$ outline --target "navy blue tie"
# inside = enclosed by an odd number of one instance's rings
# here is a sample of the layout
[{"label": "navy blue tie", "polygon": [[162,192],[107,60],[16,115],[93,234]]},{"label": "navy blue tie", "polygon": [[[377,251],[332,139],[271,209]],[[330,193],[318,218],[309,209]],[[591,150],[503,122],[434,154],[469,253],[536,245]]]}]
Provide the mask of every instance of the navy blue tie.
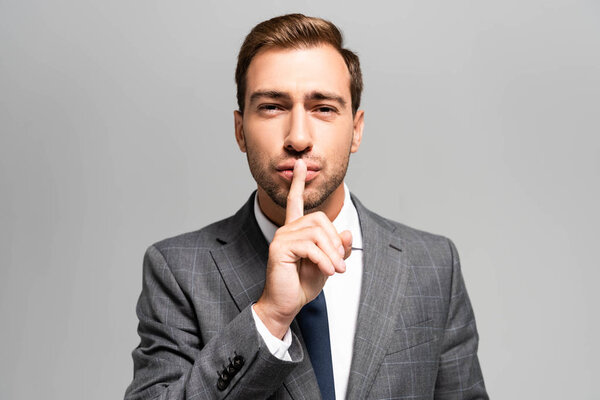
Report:
[{"label": "navy blue tie", "polygon": [[319,295],[312,301],[306,304],[301,310],[296,317],[298,323],[314,370],[323,400],[335,400],[335,394],[330,343],[327,311],[324,293],[321,291]]}]

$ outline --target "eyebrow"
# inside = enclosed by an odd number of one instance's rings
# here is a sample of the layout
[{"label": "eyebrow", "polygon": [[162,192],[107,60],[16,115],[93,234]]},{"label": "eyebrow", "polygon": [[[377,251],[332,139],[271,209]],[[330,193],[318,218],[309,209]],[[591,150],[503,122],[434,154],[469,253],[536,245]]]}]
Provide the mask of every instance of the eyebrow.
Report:
[{"label": "eyebrow", "polygon": [[250,97],[250,103],[252,103],[256,101],[256,100],[260,98],[279,99],[289,100],[292,98],[287,93],[274,90],[267,90],[263,91],[257,91],[252,93]]},{"label": "eyebrow", "polygon": [[[347,102],[342,97],[335,93],[331,92],[314,91],[304,95],[304,101],[327,100],[337,102],[342,107],[346,107]],[[260,98],[278,99],[290,101],[291,97],[288,93],[275,90],[266,90],[262,91],[257,91],[252,93],[250,97],[250,102],[251,104]]]},{"label": "eyebrow", "polygon": [[305,95],[305,101],[310,100],[327,100],[337,102],[341,107],[346,107],[346,101],[340,96],[335,93],[331,92],[326,92],[314,91]]}]

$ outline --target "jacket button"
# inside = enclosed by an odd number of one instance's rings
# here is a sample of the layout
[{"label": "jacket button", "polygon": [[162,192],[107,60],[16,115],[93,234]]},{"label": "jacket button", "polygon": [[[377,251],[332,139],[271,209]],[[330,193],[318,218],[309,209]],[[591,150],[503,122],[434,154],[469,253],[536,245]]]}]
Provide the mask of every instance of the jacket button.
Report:
[{"label": "jacket button", "polygon": [[226,383],[222,378],[219,378],[217,383],[217,387],[219,391],[222,391],[226,389],[228,385],[227,381]]},{"label": "jacket button", "polygon": [[233,359],[233,367],[238,370],[241,369],[245,362],[244,358],[242,356],[238,355],[236,355]]},{"label": "jacket button", "polygon": [[235,375],[238,371],[233,365],[231,362],[226,368],[224,371],[225,372],[229,374],[231,376]]},{"label": "jacket button", "polygon": [[220,378],[218,378],[222,380],[226,383],[228,383],[231,379],[231,377],[226,370],[224,370],[219,374]]}]

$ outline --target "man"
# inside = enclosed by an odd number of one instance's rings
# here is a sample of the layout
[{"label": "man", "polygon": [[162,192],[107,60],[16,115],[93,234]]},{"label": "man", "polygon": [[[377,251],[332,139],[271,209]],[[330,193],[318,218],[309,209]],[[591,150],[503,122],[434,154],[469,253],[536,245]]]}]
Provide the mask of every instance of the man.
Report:
[{"label": "man", "polygon": [[367,210],[348,190],[343,182],[350,155],[359,149],[365,116],[359,108],[362,80],[357,55],[343,48],[340,31],[328,21],[292,14],[265,21],[251,30],[240,51],[236,73],[239,111],[234,112],[235,136],[241,152],[245,152],[258,189],[236,215],[202,229],[160,242],[148,248],[144,262],[143,288],[137,308],[141,343],[133,352],[135,376],[125,395],[127,399],[309,399],[328,398],[371,399],[396,398],[427,399],[487,399],[477,357],[477,333],[473,314],[464,285],[455,248],[448,239],[419,231],[385,219]]}]

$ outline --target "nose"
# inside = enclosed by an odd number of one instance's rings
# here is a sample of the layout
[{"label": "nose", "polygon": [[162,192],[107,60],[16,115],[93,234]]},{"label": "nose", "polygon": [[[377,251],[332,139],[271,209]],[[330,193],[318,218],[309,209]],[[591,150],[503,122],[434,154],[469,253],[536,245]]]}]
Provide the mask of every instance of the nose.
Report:
[{"label": "nose", "polygon": [[287,135],[284,142],[285,149],[291,152],[295,152],[300,153],[309,151],[312,147],[312,133],[311,133],[306,111],[301,107],[296,106],[292,110],[289,120],[289,126]]}]

